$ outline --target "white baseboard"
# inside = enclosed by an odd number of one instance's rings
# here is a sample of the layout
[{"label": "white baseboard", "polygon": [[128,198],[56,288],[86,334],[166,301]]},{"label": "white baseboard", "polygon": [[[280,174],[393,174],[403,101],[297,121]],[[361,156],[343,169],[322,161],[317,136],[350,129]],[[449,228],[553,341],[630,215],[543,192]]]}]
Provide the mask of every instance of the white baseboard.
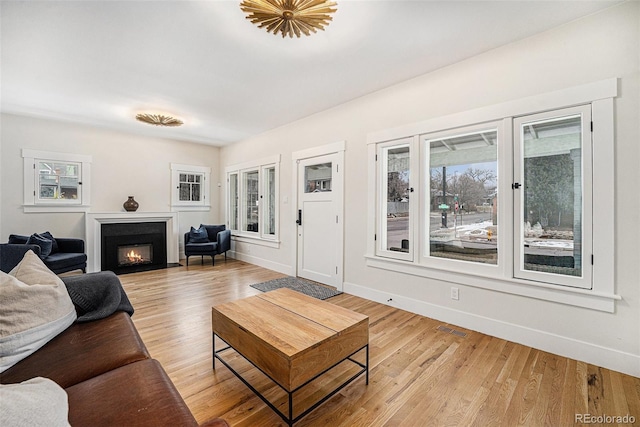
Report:
[{"label": "white baseboard", "polygon": [[235,259],[250,263],[261,267],[279,272],[290,276],[294,274],[291,266],[283,264],[278,263],[268,260],[250,255],[237,252],[230,250],[227,255]]},{"label": "white baseboard", "polygon": [[406,297],[372,289],[352,283],[344,282],[344,292],[384,304],[389,305],[444,322],[555,354],[603,367],[640,378],[640,356],[608,348],[567,337],[562,336],[461,311],[436,305]]}]

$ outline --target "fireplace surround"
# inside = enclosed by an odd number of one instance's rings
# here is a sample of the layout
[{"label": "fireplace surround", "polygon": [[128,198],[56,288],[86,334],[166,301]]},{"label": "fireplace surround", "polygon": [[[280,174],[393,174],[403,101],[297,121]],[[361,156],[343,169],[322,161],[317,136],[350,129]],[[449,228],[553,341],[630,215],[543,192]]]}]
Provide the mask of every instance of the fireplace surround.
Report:
[{"label": "fireplace surround", "polygon": [[[178,214],[175,212],[136,212],[86,213],[85,222],[87,259],[87,272],[102,271],[102,253],[103,249],[102,240],[102,226],[106,224],[118,224],[123,225],[135,223],[154,223],[158,226],[164,228],[166,237],[164,245],[166,249],[166,259],[165,263],[168,265],[179,263],[179,257],[178,244],[179,240],[178,229]],[[120,244],[123,245],[134,245],[141,242],[128,241]]]}]

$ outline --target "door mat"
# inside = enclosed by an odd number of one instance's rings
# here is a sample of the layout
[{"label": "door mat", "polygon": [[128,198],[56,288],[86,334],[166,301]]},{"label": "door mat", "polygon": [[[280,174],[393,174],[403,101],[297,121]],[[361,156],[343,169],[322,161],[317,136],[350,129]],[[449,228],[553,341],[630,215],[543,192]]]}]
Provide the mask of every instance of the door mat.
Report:
[{"label": "door mat", "polygon": [[273,290],[285,287],[302,293],[309,296],[322,300],[344,293],[333,288],[317,284],[311,281],[304,279],[289,276],[282,278],[276,279],[256,284],[249,285],[252,287],[263,292],[267,292]]}]

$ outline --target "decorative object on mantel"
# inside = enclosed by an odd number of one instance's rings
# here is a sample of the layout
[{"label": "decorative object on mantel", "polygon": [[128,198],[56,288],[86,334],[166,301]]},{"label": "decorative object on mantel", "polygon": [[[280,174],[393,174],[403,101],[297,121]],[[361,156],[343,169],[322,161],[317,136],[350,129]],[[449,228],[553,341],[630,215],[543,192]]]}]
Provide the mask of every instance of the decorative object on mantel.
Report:
[{"label": "decorative object on mantel", "polygon": [[294,34],[299,38],[302,32],[308,37],[311,32],[315,33],[317,29],[324,30],[324,26],[327,26],[332,19],[331,14],[336,12],[337,2],[325,0],[243,0],[240,6],[243,12],[247,14],[246,18],[261,28],[266,27],[267,32],[271,32],[276,35],[281,32],[283,38],[288,35],[292,39]]},{"label": "decorative object on mantel", "polygon": [[136,120],[153,125],[159,126],[174,127],[180,126],[185,123],[183,121],[174,117],[166,115],[145,113],[140,113],[136,115]]},{"label": "decorative object on mantel", "polygon": [[139,203],[138,202],[134,200],[134,196],[128,196],[128,198],[123,204],[123,208],[128,212],[134,212],[138,209],[139,205]]}]

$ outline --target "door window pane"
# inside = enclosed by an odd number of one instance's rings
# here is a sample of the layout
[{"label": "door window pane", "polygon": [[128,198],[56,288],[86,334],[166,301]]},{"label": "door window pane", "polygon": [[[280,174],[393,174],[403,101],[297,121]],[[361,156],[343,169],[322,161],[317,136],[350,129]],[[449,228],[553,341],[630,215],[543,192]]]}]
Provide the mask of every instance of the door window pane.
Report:
[{"label": "door window pane", "polygon": [[308,166],[305,167],[305,193],[324,192],[331,191],[332,168],[332,164],[330,161],[329,163],[325,163]]},{"label": "door window pane", "polygon": [[536,122],[523,123],[519,128],[523,152],[524,181],[521,189],[523,198],[522,211],[523,231],[522,240],[524,247],[522,253],[524,270],[536,271],[571,276],[582,276],[583,257],[582,250],[582,229],[583,223],[582,200],[583,195],[582,152],[582,117],[577,115]]},{"label": "door window pane", "polygon": [[245,231],[258,232],[259,230],[258,223],[259,225],[259,172],[256,170],[243,173],[243,187],[244,191],[243,198],[245,211],[244,218]]},{"label": "door window pane", "polygon": [[428,227],[429,227],[429,256],[488,264],[497,264],[498,233],[497,222],[498,195],[497,188],[498,179],[497,162],[497,130],[491,129],[483,131],[446,136],[435,139],[426,138],[426,143],[429,150],[430,196]]},{"label": "door window pane", "polygon": [[409,207],[410,191],[410,147],[407,145],[385,148],[383,154],[386,163],[386,224],[384,248],[390,251],[409,252],[409,220],[410,212]]}]

